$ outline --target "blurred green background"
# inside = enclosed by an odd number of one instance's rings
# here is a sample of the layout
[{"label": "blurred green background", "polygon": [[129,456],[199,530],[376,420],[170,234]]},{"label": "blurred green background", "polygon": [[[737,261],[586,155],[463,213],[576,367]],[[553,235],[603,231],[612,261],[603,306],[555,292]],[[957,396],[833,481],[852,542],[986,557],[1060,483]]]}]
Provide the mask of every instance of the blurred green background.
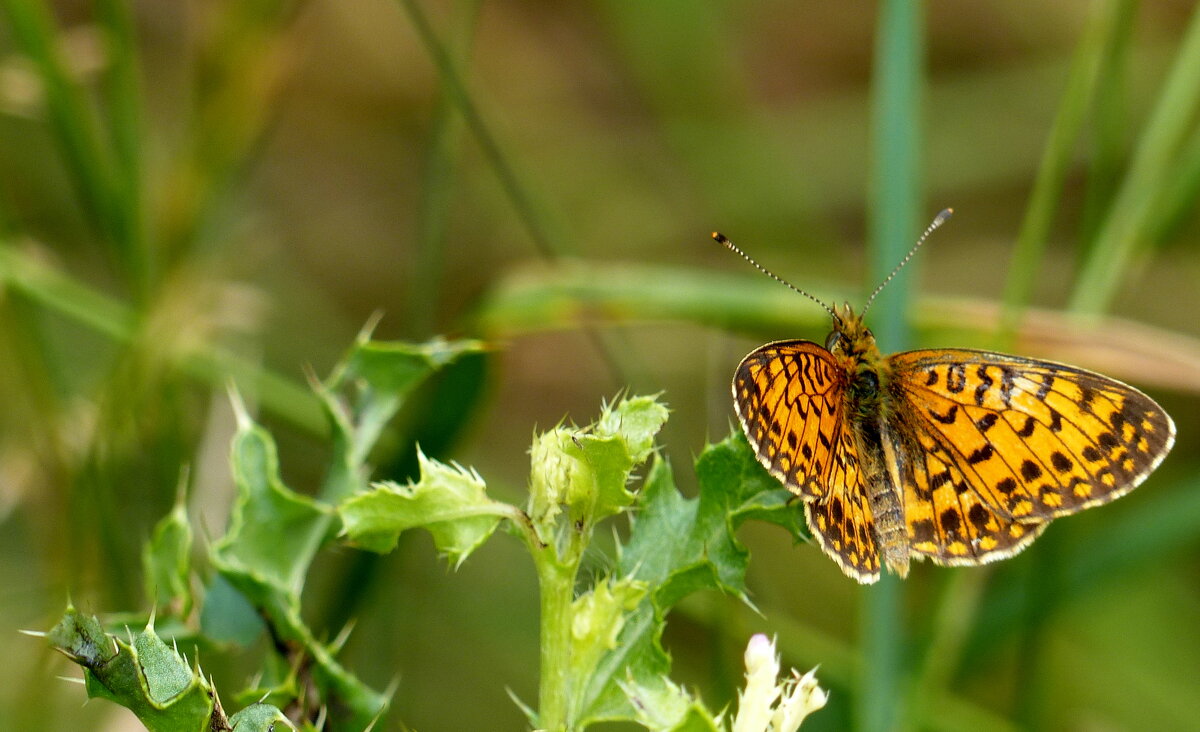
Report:
[{"label": "blurred green background", "polygon": [[[674,413],[660,440],[686,487],[693,455],[731,429],[728,377],[744,353],[767,339],[825,337],[826,313],[755,273],[708,238],[718,228],[770,268],[820,297],[859,304],[939,208],[957,211],[871,315],[896,319],[911,303],[910,345],[994,347],[1094,368],[1148,390],[1175,417],[1179,434],[1174,453],[1144,487],[1117,503],[1057,523],[1023,556],[980,570],[918,566],[884,611],[813,546],[793,546],[778,528],[749,525],[740,535],[754,552],[749,583],[760,616],[726,597],[693,598],[667,625],[676,679],[700,690],[712,708],[732,702],[746,639],[757,630],[778,635],[785,665],[820,666],[832,700],[804,729],[881,725],[921,729],[1200,729],[1200,477],[1196,409],[1200,385],[1200,125],[1200,16],[1191,2],[927,3],[541,2],[457,0],[80,3],[0,0],[0,598],[0,670],[0,717],[10,729],[137,730],[131,715],[56,678],[79,671],[16,628],[49,628],[70,596],[81,609],[102,613],[142,610],[139,546],[172,503],[184,466],[200,535],[220,535],[232,490],[226,453],[234,424],[224,387],[235,380],[279,439],[284,477],[295,490],[312,491],[328,456],[323,423],[303,370],[325,374],[376,310],[379,338],[421,340],[437,334],[484,336],[495,348],[444,373],[407,408],[377,460],[379,477],[403,479],[412,469],[413,446],[476,468],[499,498],[522,500],[531,435],[568,417],[585,424],[618,389],[662,394]],[[357,618],[344,663],[377,688],[399,679],[391,720],[416,729],[521,729],[525,722],[506,690],[531,703],[537,691],[537,596],[532,566],[517,542],[501,535],[452,573],[421,533],[383,559],[344,550],[322,557],[305,593],[310,625],[327,636]],[[222,691],[242,688],[263,649],[205,661]]]}]

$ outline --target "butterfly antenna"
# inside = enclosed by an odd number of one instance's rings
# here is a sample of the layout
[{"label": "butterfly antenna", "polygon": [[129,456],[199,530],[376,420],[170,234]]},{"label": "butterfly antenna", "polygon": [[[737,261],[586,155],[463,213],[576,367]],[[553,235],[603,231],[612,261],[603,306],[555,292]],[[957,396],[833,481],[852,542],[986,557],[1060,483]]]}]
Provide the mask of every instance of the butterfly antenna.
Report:
[{"label": "butterfly antenna", "polygon": [[932,233],[950,218],[953,214],[953,208],[946,208],[936,216],[904,258],[878,286],[867,300],[862,312],[864,316],[876,297],[884,288],[913,257],[916,252]]},{"label": "butterfly antenna", "polygon": [[762,273],[768,276],[799,294],[811,299],[827,311],[837,320],[837,313],[829,306],[811,294],[798,288],[761,265],[724,236],[718,232],[713,232],[712,238],[733,252],[739,255]]}]

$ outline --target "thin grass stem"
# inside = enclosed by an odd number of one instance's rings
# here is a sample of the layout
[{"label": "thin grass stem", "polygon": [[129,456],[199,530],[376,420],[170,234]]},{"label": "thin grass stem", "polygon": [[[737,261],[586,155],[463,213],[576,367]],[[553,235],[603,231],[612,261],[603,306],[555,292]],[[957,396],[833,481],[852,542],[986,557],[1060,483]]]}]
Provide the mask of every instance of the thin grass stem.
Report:
[{"label": "thin grass stem", "polygon": [[440,40],[417,0],[399,0],[430,57],[433,61],[441,78],[443,92],[451,102],[455,104],[512,204],[523,227],[541,256],[551,260],[564,253],[562,244],[552,237],[526,186],[519,178],[515,169],[477,107],[446,45]]},{"label": "thin grass stem", "polygon": [[1200,7],[1197,7],[1185,32],[1172,69],[1133,154],[1129,170],[1116,196],[1111,209],[1083,266],[1069,303],[1070,310],[1083,314],[1097,314],[1106,309],[1115,296],[1132,258],[1146,243],[1146,232],[1157,209],[1156,204],[1176,162],[1179,148],[1192,129],[1196,112],[1200,105]]},{"label": "thin grass stem", "polygon": [[1114,0],[1104,0],[1095,5],[1073,58],[1065,92],[1055,116],[1017,239],[1009,269],[1003,300],[1004,305],[1001,326],[1002,338],[1009,338],[1016,329],[1023,310],[1029,303],[1055,216],[1059,208],[1063,187],[1072,164],[1076,147],[1094,97],[1108,51],[1119,35],[1122,4]]},{"label": "thin grass stem", "polygon": [[[872,93],[871,147],[876,161],[871,171],[871,205],[868,225],[872,283],[881,282],[909,250],[914,232],[919,231],[920,186],[919,153],[921,142],[920,108],[923,47],[921,4],[907,0],[885,0],[879,6]],[[904,586],[898,578],[886,573],[875,586],[863,589],[861,652],[872,661],[863,667],[860,691],[855,704],[856,727],[862,730],[893,730],[908,717],[904,708],[906,676],[904,605]],[[873,327],[883,350],[900,350],[908,339],[907,310],[913,273],[911,268],[899,273],[887,288],[880,293]]]},{"label": "thin grass stem", "polygon": [[114,159],[113,194],[122,213],[119,245],[124,249],[124,263],[131,269],[125,274],[138,301],[144,300],[149,292],[153,266],[147,246],[143,217],[144,210],[141,154],[145,131],[143,123],[142,95],[136,33],[132,11],[128,0],[101,0],[97,5],[97,12],[108,42],[108,66],[104,77],[108,117],[108,127]]}]

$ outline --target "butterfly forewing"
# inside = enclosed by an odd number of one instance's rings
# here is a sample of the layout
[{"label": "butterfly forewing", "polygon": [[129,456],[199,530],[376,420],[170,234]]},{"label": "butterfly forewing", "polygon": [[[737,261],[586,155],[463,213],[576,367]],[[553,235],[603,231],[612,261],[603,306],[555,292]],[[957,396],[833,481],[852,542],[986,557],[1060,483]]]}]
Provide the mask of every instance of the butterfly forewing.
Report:
[{"label": "butterfly forewing", "polygon": [[[842,432],[842,404],[846,378],[828,351],[811,341],[782,341],[764,346],[750,353],[737,368],[732,386],[736,409],[743,428],[760,461],[770,473],[792,491],[806,498],[824,499],[828,493],[829,475],[834,469],[834,447]],[[855,466],[842,465],[843,472]]]},{"label": "butterfly forewing", "polygon": [[[1118,381],[1071,366],[961,348],[902,352],[888,358],[892,371],[889,394],[893,411],[909,433],[919,436],[913,450],[933,455],[937,461],[913,487],[913,493],[944,491],[947,471],[937,468],[952,467],[949,475],[959,477],[1001,523],[1037,524],[1111,500],[1133,489],[1158,465],[1173,443],[1175,429],[1168,415],[1151,398]],[[1008,548],[998,547],[1005,557],[1024,545],[1021,541]],[[922,533],[910,515],[908,528],[914,537]],[[960,509],[957,521],[968,525],[971,517]]]}]

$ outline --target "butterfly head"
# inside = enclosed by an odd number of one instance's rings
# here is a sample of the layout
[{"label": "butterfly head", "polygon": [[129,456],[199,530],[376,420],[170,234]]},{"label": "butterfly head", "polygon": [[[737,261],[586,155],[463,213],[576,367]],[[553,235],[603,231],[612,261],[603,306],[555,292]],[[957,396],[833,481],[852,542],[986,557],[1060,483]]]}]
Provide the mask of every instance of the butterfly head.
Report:
[{"label": "butterfly head", "polygon": [[848,302],[840,308],[833,308],[833,328],[826,340],[825,347],[832,353],[850,358],[862,362],[876,362],[880,356],[873,333],[865,324],[861,314],[856,314]]}]

